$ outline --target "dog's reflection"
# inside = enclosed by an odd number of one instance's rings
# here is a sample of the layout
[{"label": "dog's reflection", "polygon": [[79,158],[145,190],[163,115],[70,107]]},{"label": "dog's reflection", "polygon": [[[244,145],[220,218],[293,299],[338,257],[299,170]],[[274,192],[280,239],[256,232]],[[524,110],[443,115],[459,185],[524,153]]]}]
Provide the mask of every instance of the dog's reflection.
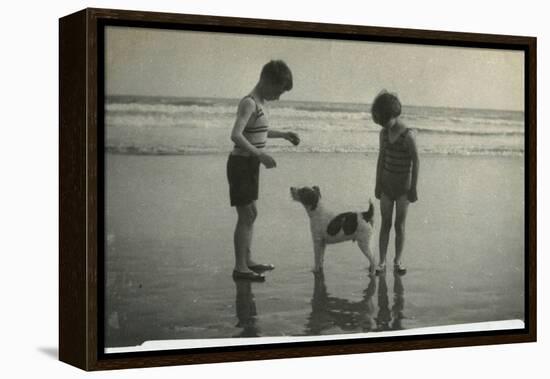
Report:
[{"label": "dog's reflection", "polygon": [[[385,275],[378,276],[378,291],[375,277],[370,277],[367,287],[363,292],[363,299],[355,302],[332,296],[328,293],[323,272],[314,273],[314,290],[311,304],[312,310],[307,322],[305,335],[319,335],[328,332],[338,333],[338,331],[351,332],[363,332],[397,330],[403,329],[402,321],[404,317],[403,313],[404,307],[404,288],[401,275],[394,275],[394,291],[393,304],[390,310],[387,281]],[[376,310],[372,299],[377,292],[378,298],[378,311],[375,317]]]},{"label": "dog's reflection", "polygon": [[393,304],[390,310],[388,291],[388,288],[386,280],[386,275],[379,275],[378,302],[379,310],[376,318],[377,330],[381,331],[398,330],[402,330],[403,328],[402,321],[404,317],[403,313],[404,307],[404,287],[402,281],[402,277],[399,275],[394,275],[394,291]]},{"label": "dog's reflection", "polygon": [[259,329],[256,324],[256,320],[257,312],[254,297],[251,286],[251,282],[247,280],[234,279],[236,290],[236,310],[238,322],[236,326],[242,330],[234,337],[257,337],[260,333]]},{"label": "dog's reflection", "polygon": [[339,329],[343,331],[367,332],[372,331],[376,328],[376,322],[374,316],[375,309],[373,304],[372,299],[376,291],[376,279],[370,276],[367,288],[363,292],[363,298],[359,301],[355,302],[329,295],[326,288],[324,275],[322,271],[314,273],[314,289],[311,304],[312,310],[305,328],[305,335],[319,335],[332,329],[337,333]]}]

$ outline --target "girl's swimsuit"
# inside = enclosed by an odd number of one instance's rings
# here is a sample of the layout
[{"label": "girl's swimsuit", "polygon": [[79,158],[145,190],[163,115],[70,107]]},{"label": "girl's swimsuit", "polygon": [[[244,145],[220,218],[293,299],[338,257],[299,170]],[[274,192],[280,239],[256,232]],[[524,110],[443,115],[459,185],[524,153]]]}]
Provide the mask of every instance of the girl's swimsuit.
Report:
[{"label": "girl's swimsuit", "polygon": [[392,144],[389,139],[389,131],[386,129],[383,130],[383,144],[381,149],[383,164],[381,179],[381,192],[394,201],[407,194],[411,187],[412,163],[412,158],[406,140],[406,135],[412,131],[408,127]]}]

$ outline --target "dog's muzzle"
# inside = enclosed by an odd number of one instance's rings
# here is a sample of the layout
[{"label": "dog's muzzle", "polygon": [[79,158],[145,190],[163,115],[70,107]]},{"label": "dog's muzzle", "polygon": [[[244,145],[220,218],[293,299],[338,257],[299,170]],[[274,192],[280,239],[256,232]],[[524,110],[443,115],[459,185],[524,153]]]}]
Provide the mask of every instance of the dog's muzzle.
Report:
[{"label": "dog's muzzle", "polygon": [[290,193],[293,200],[298,200],[298,195],[297,193],[298,189],[294,187],[290,187]]}]

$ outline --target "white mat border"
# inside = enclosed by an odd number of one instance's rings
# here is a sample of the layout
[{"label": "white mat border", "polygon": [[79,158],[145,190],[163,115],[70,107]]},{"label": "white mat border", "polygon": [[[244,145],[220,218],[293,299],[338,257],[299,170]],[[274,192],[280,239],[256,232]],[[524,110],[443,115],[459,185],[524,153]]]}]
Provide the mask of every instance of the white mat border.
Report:
[{"label": "white mat border", "polygon": [[152,351],[190,349],[198,348],[273,344],[286,343],[361,339],[403,336],[410,336],[414,335],[418,336],[436,334],[491,331],[519,329],[525,329],[525,323],[521,320],[506,320],[504,321],[497,321],[430,327],[393,331],[316,336],[300,336],[237,338],[195,339],[167,340],[161,340],[147,341],[138,346],[114,347],[104,349],[104,354]]}]

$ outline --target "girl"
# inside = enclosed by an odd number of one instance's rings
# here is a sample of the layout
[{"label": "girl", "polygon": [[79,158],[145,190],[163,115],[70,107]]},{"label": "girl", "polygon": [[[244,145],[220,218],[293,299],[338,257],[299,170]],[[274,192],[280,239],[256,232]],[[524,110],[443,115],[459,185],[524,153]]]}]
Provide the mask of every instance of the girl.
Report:
[{"label": "girl", "polygon": [[406,127],[400,119],[401,111],[401,103],[395,94],[382,91],[375,99],[372,105],[371,110],[373,121],[382,127],[380,134],[380,147],[377,165],[375,195],[380,200],[381,218],[382,216],[379,241],[380,261],[376,271],[378,274],[385,273],[387,249],[392,222],[393,210],[395,205],[395,247],[394,270],[397,274],[402,275],[406,274],[406,268],[402,265],[401,260],[405,239],[405,225],[409,203],[417,201],[417,183],[419,168],[419,161],[416,143],[416,132]]}]

